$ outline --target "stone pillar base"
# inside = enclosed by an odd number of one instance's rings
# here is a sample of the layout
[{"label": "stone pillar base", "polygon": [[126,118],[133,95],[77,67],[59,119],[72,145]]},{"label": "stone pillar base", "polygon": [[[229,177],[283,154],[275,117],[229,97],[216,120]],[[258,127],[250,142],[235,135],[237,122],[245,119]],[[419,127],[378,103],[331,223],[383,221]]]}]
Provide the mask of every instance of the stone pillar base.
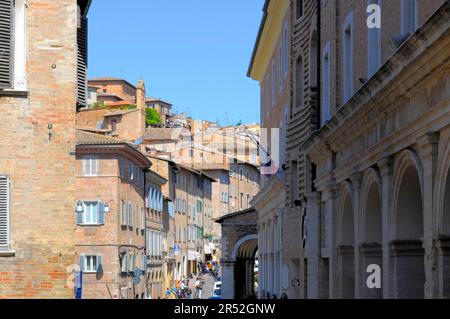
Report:
[{"label": "stone pillar base", "polygon": [[421,240],[395,240],[390,243],[390,253],[392,265],[392,280],[393,284],[391,296],[394,298],[405,299],[424,299],[425,272],[424,267],[424,248]]},{"label": "stone pillar base", "polygon": [[[361,284],[362,298],[367,299],[383,299],[383,292],[382,287],[370,289],[367,284],[367,279],[370,274],[366,272],[369,265],[378,265],[383,272],[382,243],[364,243],[360,245],[360,249],[362,268],[363,275],[362,276]],[[382,280],[382,277],[379,279]]]}]

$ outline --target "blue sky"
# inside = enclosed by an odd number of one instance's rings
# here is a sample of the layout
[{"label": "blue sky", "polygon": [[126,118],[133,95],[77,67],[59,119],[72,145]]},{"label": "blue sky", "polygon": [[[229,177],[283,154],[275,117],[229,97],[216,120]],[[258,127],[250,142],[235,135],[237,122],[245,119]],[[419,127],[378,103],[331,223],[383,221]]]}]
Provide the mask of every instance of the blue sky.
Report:
[{"label": "blue sky", "polygon": [[124,78],[135,84],[141,78],[146,81],[147,95],[166,100],[174,104],[174,110],[178,112],[187,112],[194,118],[217,121],[224,125],[233,124],[240,120],[247,123],[259,121],[259,87],[256,81],[247,78],[246,74],[262,14],[263,0],[138,0],[120,1],[94,0],[89,13],[89,77],[111,76]]}]

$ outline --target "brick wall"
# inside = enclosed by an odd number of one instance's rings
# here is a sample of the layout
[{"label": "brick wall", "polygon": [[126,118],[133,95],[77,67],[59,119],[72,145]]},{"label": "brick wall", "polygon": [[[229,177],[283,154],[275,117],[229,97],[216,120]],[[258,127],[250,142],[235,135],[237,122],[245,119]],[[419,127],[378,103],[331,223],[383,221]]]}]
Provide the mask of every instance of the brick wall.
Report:
[{"label": "brick wall", "polygon": [[74,150],[75,141],[76,51],[77,4],[75,0],[29,0],[26,16],[27,28],[27,59],[26,64],[28,88],[28,97],[0,97],[1,119],[0,133],[3,141],[0,145],[0,173],[9,175],[12,183],[11,198],[11,250],[15,252],[10,257],[0,256],[0,298],[74,298],[73,290],[67,284],[69,266],[74,263],[74,214],[75,158],[71,154]]}]

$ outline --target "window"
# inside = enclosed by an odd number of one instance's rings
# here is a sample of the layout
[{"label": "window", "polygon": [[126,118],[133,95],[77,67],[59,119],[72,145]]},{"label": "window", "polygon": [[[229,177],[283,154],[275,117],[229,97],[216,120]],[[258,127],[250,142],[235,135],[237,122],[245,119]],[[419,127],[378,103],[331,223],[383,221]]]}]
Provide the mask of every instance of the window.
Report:
[{"label": "window", "polygon": [[189,150],[189,157],[192,157],[190,158],[194,157],[194,151],[193,150]]},{"label": "window", "polygon": [[350,98],[353,94],[353,16],[351,12],[347,17],[344,24],[343,29],[343,100],[344,105]]},{"label": "window", "polygon": [[286,79],[288,73],[289,59],[289,34],[288,25],[286,22],[284,29],[284,73]]},{"label": "window", "polygon": [[80,106],[87,106],[87,62],[88,56],[87,52],[88,40],[88,20],[85,12],[81,12],[80,6],[78,8],[78,17],[77,40],[77,57],[78,55],[77,64],[77,104]]},{"label": "window", "polygon": [[125,159],[121,158],[119,160],[119,166],[120,176],[122,179],[126,179],[126,175],[127,163]]},{"label": "window", "polygon": [[117,120],[112,120],[111,123],[111,129],[114,133],[116,131],[117,127]]},{"label": "window", "polygon": [[242,209],[244,205],[243,202],[244,194],[242,193],[240,193],[240,208]]},{"label": "window", "polygon": [[14,36],[13,15],[14,13],[13,0],[0,1],[0,46],[2,50],[2,54],[0,56],[0,89],[11,88],[13,87],[13,40]]},{"label": "window", "polygon": [[128,226],[128,212],[127,205],[125,201],[121,201],[121,226]]},{"label": "window", "polygon": [[146,223],[145,214],[145,209],[143,208],[141,208],[141,230],[145,230]]},{"label": "window", "polygon": [[0,3],[0,46],[2,53],[0,56],[0,90],[5,89],[13,89],[17,91],[27,91],[26,66],[26,25],[25,21],[27,8],[25,4],[25,0],[2,0]]},{"label": "window", "polygon": [[[84,206],[84,210],[83,223],[81,224],[88,225],[92,225],[103,224],[103,217],[100,216],[101,215],[103,216],[103,205],[102,205],[98,202],[85,202],[83,206]],[[101,211],[100,209],[101,206]]]},{"label": "window", "polygon": [[10,182],[8,177],[4,176],[0,176],[0,251],[5,250],[9,250],[10,242],[10,230],[9,226],[10,220]]},{"label": "window", "polygon": [[128,164],[128,176],[130,180],[134,180],[134,163],[130,162]]},{"label": "window", "polygon": [[83,165],[83,176],[88,177],[94,177],[98,176],[99,172],[99,161],[97,156],[89,155],[85,155],[87,156],[83,156],[83,161],[82,159]]},{"label": "window", "polygon": [[300,108],[304,106],[304,68],[303,59],[300,55],[297,60],[296,65],[296,106]]},{"label": "window", "polygon": [[197,199],[197,212],[201,213],[203,210],[203,204],[201,200],[199,199]]},{"label": "window", "polygon": [[[370,78],[377,72],[380,67],[381,63],[381,29],[377,28],[368,28],[368,78]],[[369,4],[374,4],[379,5],[381,0],[368,0]]]},{"label": "window", "polygon": [[331,83],[330,74],[330,43],[327,43],[323,53],[322,62],[323,71],[322,69],[323,76],[322,100],[322,123],[323,125],[330,120],[330,109],[331,105],[330,100],[330,92],[331,94],[330,87]]},{"label": "window", "polygon": [[303,0],[296,0],[296,19],[300,19],[303,15]]},{"label": "window", "polygon": [[278,66],[278,74],[279,80],[278,78],[279,84],[279,90],[281,94],[283,87],[283,60],[282,45],[280,45],[279,50],[278,57],[279,61]]},{"label": "window", "polygon": [[102,266],[103,268],[102,259],[103,259],[101,255],[81,255],[79,265],[81,269],[84,273],[93,273],[102,272]]},{"label": "window", "polygon": [[133,206],[131,202],[129,202],[128,205],[128,219],[129,225],[128,225],[131,229],[133,226]]},{"label": "window", "polygon": [[276,65],[274,60],[272,63],[272,105],[275,105],[277,93],[276,88]]},{"label": "window", "polygon": [[402,0],[401,7],[402,16],[401,20],[402,26],[402,34],[407,34],[412,35],[415,31],[417,28],[417,0]]}]

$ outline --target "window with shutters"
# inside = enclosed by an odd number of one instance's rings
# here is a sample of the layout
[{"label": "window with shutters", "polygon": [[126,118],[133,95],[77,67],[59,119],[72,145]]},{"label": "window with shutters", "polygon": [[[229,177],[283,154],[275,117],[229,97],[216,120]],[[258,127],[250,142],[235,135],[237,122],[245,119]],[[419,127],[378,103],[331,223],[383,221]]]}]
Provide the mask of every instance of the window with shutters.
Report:
[{"label": "window with shutters", "polygon": [[81,12],[81,8],[78,6],[78,14],[77,37],[77,103],[79,107],[87,106],[87,69],[88,65],[87,61],[88,55],[88,20],[84,13]]},{"label": "window with shutters", "polygon": [[87,156],[83,156],[82,160],[83,166],[83,176],[88,177],[97,177],[99,174],[99,161],[97,156],[91,155],[85,155]]},{"label": "window with shutters", "polygon": [[13,87],[13,36],[14,28],[13,21],[14,21],[13,17],[14,13],[13,0],[2,0],[0,3],[0,89],[9,89]]},{"label": "window with shutters", "polygon": [[125,159],[121,158],[119,160],[119,165],[120,175],[121,179],[125,179],[127,178],[126,174],[127,170],[127,163]]},{"label": "window with shutters", "polygon": [[78,214],[82,214],[78,218],[78,224],[81,225],[103,225],[104,223],[104,204],[98,201],[93,201],[91,202],[84,202],[83,205],[83,212]]},{"label": "window with shutters", "polygon": [[128,226],[128,214],[127,205],[125,201],[121,201],[121,225],[124,226]]},{"label": "window with shutters", "polygon": [[128,164],[128,176],[130,180],[134,180],[135,176],[134,178],[134,163],[130,162]]},{"label": "window with shutters", "polygon": [[80,261],[79,265],[81,269],[84,273],[95,273],[102,272],[103,265],[102,260],[103,259],[101,255],[81,255],[80,257]]},{"label": "window with shutters", "polygon": [[9,226],[10,214],[10,185],[9,178],[5,176],[0,176],[0,251],[9,250],[10,242],[10,230]]},{"label": "window with shutters", "polygon": [[133,226],[133,206],[131,202],[129,202],[128,205],[128,219],[129,225],[128,225],[131,229]]}]

